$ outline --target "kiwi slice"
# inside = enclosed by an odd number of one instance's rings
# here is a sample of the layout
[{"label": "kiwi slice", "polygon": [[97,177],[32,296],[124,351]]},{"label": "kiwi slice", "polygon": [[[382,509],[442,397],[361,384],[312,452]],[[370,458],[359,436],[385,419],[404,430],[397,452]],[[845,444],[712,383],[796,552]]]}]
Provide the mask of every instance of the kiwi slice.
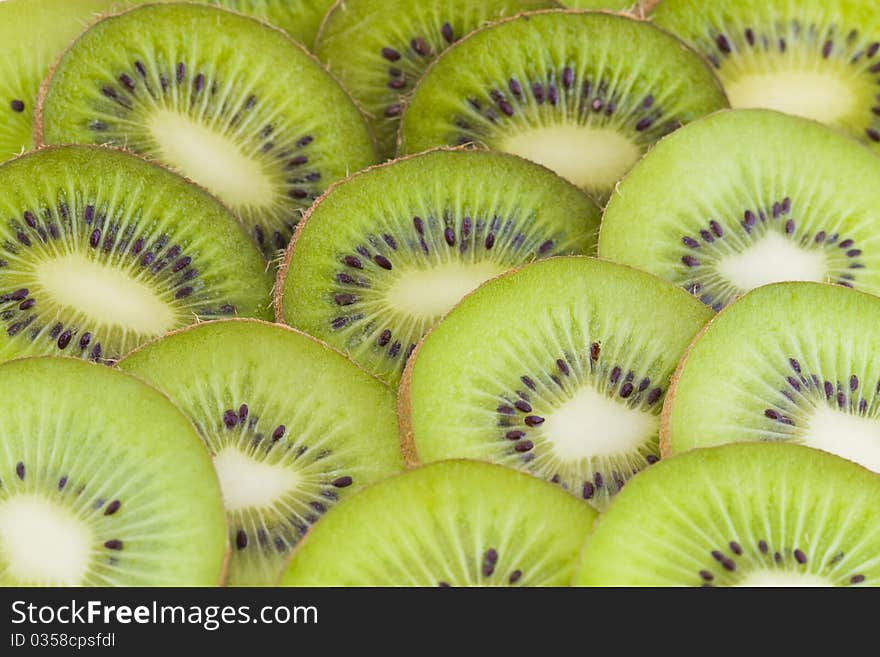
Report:
[{"label": "kiwi slice", "polygon": [[354,360],[390,384],[397,385],[408,356],[428,329],[466,294],[486,280],[516,266],[555,254],[593,253],[599,218],[598,207],[575,187],[540,166],[512,156],[482,151],[438,150],[369,169],[336,186],[313,206],[292,242],[279,274],[275,303],[277,319],[312,334],[349,353]]},{"label": "kiwi slice", "polygon": [[490,20],[528,10],[557,6],[553,0],[446,0],[440,3],[435,0],[346,0],[336,3],[325,19],[316,44],[316,54],[347,87],[367,113],[384,159],[395,155],[400,114],[406,97],[431,62],[451,44]]},{"label": "kiwi slice", "polygon": [[393,391],[341,355],[310,337],[291,329],[254,320],[228,320],[201,324],[155,341],[121,361],[118,366],[162,388],[195,423],[213,457],[224,496],[232,551],[228,583],[247,586],[270,585],[278,579],[292,547],[331,507],[366,485],[403,470]]},{"label": "kiwi slice", "polygon": [[542,481],[495,465],[459,460],[424,466],[367,488],[329,512],[296,550],[280,583],[285,586],[565,586],[570,582],[580,547],[595,518],[595,511]]},{"label": "kiwi slice", "polygon": [[716,311],[752,288],[779,281],[801,280],[832,283],[880,294],[880,252],[874,246],[880,214],[880,160],[867,147],[819,123],[767,110],[732,110],[696,121],[657,145],[621,183],[605,210],[599,244],[600,256],[642,268],[687,289]]},{"label": "kiwi slice", "polygon": [[33,115],[41,82],[58,56],[80,32],[100,14],[121,3],[109,0],[6,0],[0,3],[0,162],[31,148],[33,144]]},{"label": "kiwi slice", "polygon": [[325,15],[336,0],[208,0],[210,3],[239,11],[258,18],[282,29],[293,38],[311,49]]},{"label": "kiwi slice", "polygon": [[82,35],[63,56],[44,87],[36,121],[37,140],[46,143],[89,143],[118,145],[164,162],[214,193],[240,217],[267,256],[285,247],[303,210],[333,181],[374,162],[374,146],[364,119],[347,94],[305,50],[281,32],[252,18],[214,7],[190,4],[145,5],[99,22]]},{"label": "kiwi slice", "polygon": [[62,146],[43,149],[0,165],[0,361],[24,355],[64,355],[104,362],[115,360],[132,348],[171,329],[200,320],[235,315],[263,317],[269,312],[271,280],[261,255],[236,219],[214,198],[173,173],[130,154],[106,148],[87,146]]},{"label": "kiwi slice", "polygon": [[733,107],[761,107],[798,115],[833,125],[870,144],[880,152],[880,17],[875,0],[817,0],[794,2],[787,0],[716,0],[708,4],[702,0],[663,0],[652,15],[658,24],[678,34],[709,59],[716,69]]},{"label": "kiwi slice", "polygon": [[586,257],[566,257],[535,263],[490,282],[462,301],[424,340],[404,375],[399,400],[404,453],[409,463],[428,462],[449,458],[475,458],[521,469],[553,482],[602,509],[631,476],[659,458],[658,434],[662,401],[676,364],[694,335],[710,317],[712,312],[681,290],[642,271]]},{"label": "kiwi slice", "polygon": [[661,462],[633,479],[598,522],[587,540],[574,582],[583,586],[880,586],[880,477],[845,459],[799,445],[743,443],[692,451]]},{"label": "kiwi slice", "polygon": [[880,338],[874,330],[880,320],[880,298],[836,286],[802,282],[772,284],[753,291],[721,313],[693,345],[679,367],[667,399],[661,436],[664,454],[739,440],[789,441],[832,452],[880,472],[880,367],[874,355],[880,351]]},{"label": "kiwi slice", "polygon": [[674,37],[644,21],[611,13],[552,10],[514,17],[477,31],[448,50],[427,72],[414,91],[401,121],[401,152],[411,152],[442,144],[473,143],[523,156],[547,166],[599,199],[604,201],[615,184],[656,140],[697,117],[728,106],[720,85],[706,62]]},{"label": "kiwi slice", "polygon": [[30,358],[0,365],[0,396],[7,402],[0,433],[0,586],[209,586],[219,584],[224,575],[227,543],[220,487],[207,453],[191,423],[165,396],[134,378],[108,368],[67,358]]}]

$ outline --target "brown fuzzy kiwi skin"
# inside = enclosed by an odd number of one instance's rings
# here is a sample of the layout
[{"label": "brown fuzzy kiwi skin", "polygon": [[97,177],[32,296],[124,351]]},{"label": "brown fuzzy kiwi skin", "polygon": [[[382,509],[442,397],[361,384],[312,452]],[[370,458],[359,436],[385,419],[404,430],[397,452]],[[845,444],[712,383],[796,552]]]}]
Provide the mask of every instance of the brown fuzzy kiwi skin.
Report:
[{"label": "brown fuzzy kiwi skin", "polygon": [[554,8],[535,10],[505,17],[489,23],[471,32],[452,44],[430,63],[410,92],[401,98],[402,112],[397,132],[396,147],[399,154],[403,143],[403,120],[411,99],[417,92],[424,81],[440,59],[448,53],[476,35],[484,31],[506,23],[544,14],[561,14],[570,15],[593,14],[603,14],[631,19],[635,21],[649,23],[653,28],[662,32],[676,41],[682,49],[690,52],[700,59],[711,72],[718,90],[726,100],[727,95],[715,71],[714,67],[704,55],[693,48],[678,36],[666,29],[657,25],[650,20],[648,13],[662,0],[648,0],[633,13],[624,11]]},{"label": "brown fuzzy kiwi skin", "polygon": [[[369,122],[365,118],[369,115],[331,71],[305,46],[291,37],[287,32],[265,21],[230,8],[194,2],[174,2],[180,4],[202,7],[209,6],[219,11],[223,11],[234,14],[255,22],[280,34],[290,43],[301,51],[324,71],[343,92],[356,108],[363,119],[372,145],[374,159],[378,159],[378,144]],[[37,147],[44,146],[44,132],[43,109],[48,90],[56,70],[62,59],[79,41],[85,33],[98,23],[109,18],[114,18],[141,9],[146,6],[156,6],[155,3],[150,5],[136,5],[124,11],[118,12],[112,11],[100,16],[86,27],[55,60],[46,77],[41,83],[36,105],[34,109],[33,130],[34,143]],[[229,210],[239,219],[238,214]],[[127,152],[126,148],[118,148]],[[140,156],[151,161],[153,159]],[[182,176],[191,181],[188,177]],[[163,165],[167,169],[171,168]]]}]

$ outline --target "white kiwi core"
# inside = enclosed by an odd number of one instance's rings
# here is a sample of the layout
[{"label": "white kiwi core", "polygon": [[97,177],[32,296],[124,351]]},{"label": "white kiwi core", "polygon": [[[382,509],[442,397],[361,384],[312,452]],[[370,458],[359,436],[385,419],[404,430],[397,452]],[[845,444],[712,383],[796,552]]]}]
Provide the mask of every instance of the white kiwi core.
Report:
[{"label": "white kiwi core", "polygon": [[391,285],[386,294],[387,303],[399,311],[415,318],[432,321],[444,315],[450,310],[466,295],[488,280],[505,271],[502,267],[490,261],[481,261],[468,264],[455,262],[451,262],[423,270],[413,269],[408,270]]},{"label": "white kiwi core", "polygon": [[765,108],[816,120],[825,123],[835,123],[851,114],[857,106],[857,98],[850,83],[835,70],[821,70],[805,71],[781,69],[774,71],[744,74],[736,79],[725,82],[725,89],[733,108]]},{"label": "white kiwi core", "polygon": [[542,428],[542,433],[550,443],[558,457],[563,460],[574,460],[588,457],[607,456],[636,452],[652,435],[657,435],[659,427],[659,416],[626,406],[590,388],[584,387],[547,417]]},{"label": "white kiwi core", "polygon": [[56,305],[84,315],[97,325],[111,326],[144,335],[159,335],[173,328],[177,322],[173,308],[159,297],[155,291],[146,284],[111,266],[91,259],[83,254],[73,252],[45,260],[36,267],[35,275],[38,283]]},{"label": "white kiwi core", "polygon": [[88,528],[68,510],[50,501],[34,495],[25,494],[12,497],[0,504],[0,571],[5,571],[20,583],[50,586],[74,586],[80,584],[88,570],[94,538]]},{"label": "white kiwi core", "polygon": [[720,259],[717,266],[718,273],[732,285],[743,292],[771,283],[789,281],[827,282],[828,266],[824,252],[817,250],[806,250],[777,232],[770,231],[742,251]]},{"label": "white kiwi core", "polygon": [[185,175],[210,191],[232,208],[263,207],[270,205],[275,196],[275,186],[259,162],[241,150],[239,146],[193,119],[170,110],[160,110],[150,117],[148,128],[159,149],[159,157]]},{"label": "white kiwi core", "polygon": [[751,572],[742,580],[738,582],[736,586],[745,587],[830,587],[834,584],[824,577],[810,573],[805,573],[768,569],[760,569]]},{"label": "white kiwi core", "polygon": [[579,187],[590,189],[612,188],[641,157],[641,149],[614,129],[569,125],[557,125],[535,128],[511,135],[500,145],[500,149],[543,165]]},{"label": "white kiwi core", "polygon": [[818,406],[810,415],[805,432],[801,436],[802,444],[833,453],[860,464],[872,470],[880,472],[880,421],[867,418],[830,408],[826,406]]},{"label": "white kiwi core", "polygon": [[298,480],[296,474],[289,469],[282,466],[265,463],[255,460],[232,446],[218,452],[213,461],[218,474],[225,506],[230,511],[248,508],[270,508],[286,493],[296,487]]}]

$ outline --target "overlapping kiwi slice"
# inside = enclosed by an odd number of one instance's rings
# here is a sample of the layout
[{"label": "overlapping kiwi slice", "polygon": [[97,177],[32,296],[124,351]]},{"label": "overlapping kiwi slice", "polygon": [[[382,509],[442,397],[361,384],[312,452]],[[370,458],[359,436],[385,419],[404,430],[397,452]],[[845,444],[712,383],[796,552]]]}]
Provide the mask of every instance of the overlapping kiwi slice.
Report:
[{"label": "overlapping kiwi slice", "polygon": [[429,462],[449,458],[475,458],[521,469],[555,483],[602,509],[632,475],[659,459],[658,435],[662,403],[673,369],[689,343],[712,313],[680,289],[641,271],[587,257],[566,257],[537,262],[491,282],[463,300],[424,340],[403,377],[399,408],[405,455],[410,463]]},{"label": "overlapping kiwi slice", "polygon": [[578,552],[597,514],[591,508],[536,478],[493,465],[469,461],[455,460],[425,466],[376,484],[338,505],[316,526],[295,552],[281,581],[281,586],[564,586],[570,582]]},{"label": "overlapping kiwi slice", "polygon": [[267,585],[277,581],[288,555],[308,529],[338,502],[366,485],[403,470],[395,410],[395,396],[389,388],[325,345],[292,329],[253,320],[228,320],[201,324],[151,343],[120,362],[120,367],[162,388],[195,423],[214,459],[224,497],[232,549],[229,582],[234,585]]},{"label": "overlapping kiwi slice", "polygon": [[468,33],[491,20],[529,10],[558,6],[553,0],[444,0],[440,3],[435,0],[347,0],[337,2],[324,21],[317,41],[316,52],[332,73],[338,76],[365,110],[378,140],[382,158],[392,157],[396,151],[400,115],[406,97],[432,61],[447,48]]},{"label": "overlapping kiwi slice", "polygon": [[100,14],[121,3],[110,0],[6,0],[0,3],[0,162],[31,148],[33,144],[33,116],[40,85],[57,57],[80,32]]},{"label": "overlapping kiwi slice", "polygon": [[340,183],[314,205],[291,244],[280,273],[276,293],[276,317],[349,353],[353,359],[387,382],[397,385],[406,361],[420,338],[463,296],[488,279],[517,266],[552,255],[593,253],[600,211],[589,198],[572,185],[542,167],[513,156],[482,151],[441,149],[376,167]]},{"label": "overlapping kiwi slice", "polygon": [[662,0],[652,16],[656,23],[678,34],[706,56],[715,67],[733,107],[762,107],[802,116],[833,125],[870,144],[880,152],[880,17],[875,0],[717,0],[707,3],[702,0]]},{"label": "overlapping kiwi slice", "polygon": [[751,288],[779,281],[800,280],[833,283],[874,293],[880,292],[880,252],[875,245],[880,228],[880,160],[868,148],[816,122],[765,110],[736,110],[718,113],[689,125],[656,146],[622,182],[606,208],[600,236],[599,255],[644,269],[687,289],[717,311]]},{"label": "overlapping kiwi slice", "polygon": [[[691,451],[659,463],[635,478],[600,518],[586,543],[575,579],[576,586],[775,586],[879,586],[880,578],[880,476],[837,456],[797,445],[744,443]],[[743,430],[743,439],[750,439],[749,430]]]},{"label": "overlapping kiwi slice", "polygon": [[0,396],[5,402],[0,443],[0,586],[213,586],[224,577],[227,548],[226,532],[220,488],[207,453],[191,423],[166,397],[137,379],[104,367],[66,358],[31,358],[0,365]]},{"label": "overlapping kiwi slice", "polygon": [[693,119],[728,105],[724,95],[708,64],[676,38],[646,22],[612,13],[553,10],[527,14],[503,21],[476,32],[447,51],[428,71],[413,93],[403,116],[400,135],[402,152],[412,152],[442,144],[473,143],[508,152],[542,163],[603,201],[613,187],[655,141]]},{"label": "overlapping kiwi slice", "polygon": [[128,153],[94,146],[63,146],[44,149],[0,165],[0,361],[24,355],[63,355],[106,362],[115,360],[133,348],[169,330],[191,324],[197,320],[236,316],[265,317],[269,311],[272,281],[263,258],[240,224],[217,200],[175,174]]},{"label": "overlapping kiwi slice", "polygon": [[302,212],[332,182],[372,163],[376,153],[364,119],[348,95],[300,45],[258,20],[214,7],[182,3],[145,6],[102,20],[78,38],[62,58],[42,91],[36,126],[37,140],[46,143],[90,143],[119,145],[164,162],[214,193],[240,217],[267,256],[285,247]]},{"label": "overlapping kiwi slice", "polygon": [[875,357],[880,345],[875,328],[880,320],[880,298],[836,286],[799,282],[768,285],[753,291],[721,313],[689,350],[675,377],[667,399],[661,436],[664,453],[677,453],[691,448],[741,440],[789,441],[833,452],[880,472],[880,368]]},{"label": "overlapping kiwi slice", "polygon": [[335,0],[206,0],[212,4],[218,5],[239,11],[263,20],[284,30],[293,38],[311,49],[325,15]]}]

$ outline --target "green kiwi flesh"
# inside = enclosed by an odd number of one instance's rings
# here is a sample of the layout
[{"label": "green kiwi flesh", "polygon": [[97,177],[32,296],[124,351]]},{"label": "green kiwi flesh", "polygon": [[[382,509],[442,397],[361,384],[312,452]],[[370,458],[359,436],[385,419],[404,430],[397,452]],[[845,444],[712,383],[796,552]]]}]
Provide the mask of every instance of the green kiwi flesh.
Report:
[{"label": "green kiwi flesh", "polygon": [[797,445],[761,443],[742,443],[692,451],[660,462],[634,478],[597,522],[586,542],[574,582],[582,586],[750,586],[880,586],[880,476],[837,456]]},{"label": "green kiwi flesh", "polygon": [[556,6],[553,0],[458,0],[385,0],[381,3],[370,0],[346,0],[335,4],[325,20],[317,41],[316,54],[347,87],[366,112],[378,140],[383,159],[392,157],[396,151],[400,114],[406,97],[432,61],[453,43],[473,30],[492,20],[524,11]]},{"label": "green kiwi flesh", "polygon": [[348,95],[311,55],[281,32],[255,19],[210,6],[187,4],[148,5],[102,20],[78,38],[61,59],[43,90],[36,124],[37,140],[43,143],[86,143],[119,145],[165,163],[211,191],[239,216],[267,257],[286,246],[300,215],[331,182],[375,162],[374,146],[364,119]]},{"label": "green kiwi flesh", "polygon": [[287,328],[253,320],[226,320],[201,324],[153,342],[120,362],[119,367],[161,388],[196,424],[214,460],[226,504],[231,552],[229,584],[249,586],[271,585],[278,579],[290,552],[307,530],[337,503],[368,484],[403,470],[393,391],[339,354],[307,336]]},{"label": "green kiwi flesh", "polygon": [[489,464],[466,461],[448,461],[419,468],[371,486],[338,505],[310,532],[292,558],[280,582],[282,586],[564,586],[569,584],[580,547],[595,518],[595,511],[548,484],[527,475]]},{"label": "green kiwi flesh", "polygon": [[315,204],[294,239],[281,270],[276,291],[276,318],[315,336],[348,353],[358,363],[393,386],[399,381],[406,361],[422,336],[463,296],[488,279],[533,260],[559,254],[593,254],[600,213],[596,205],[579,190],[543,167],[506,154],[460,150],[438,150],[385,164],[356,175],[337,186]]},{"label": "green kiwi flesh", "polygon": [[652,16],[657,24],[678,34],[712,62],[734,107],[758,107],[772,109],[828,123],[872,145],[875,150],[880,151],[880,43],[880,15],[874,0],[827,0],[804,2],[785,0],[718,0],[708,3],[698,0],[662,0]]},{"label": "green kiwi flesh", "polygon": [[662,400],[677,362],[691,340],[711,316],[711,312],[682,290],[641,271],[587,257],[566,257],[537,262],[489,283],[465,299],[424,339],[405,375],[399,400],[404,449],[409,461],[425,463],[450,458],[470,458],[490,461],[529,472],[603,508],[632,475],[659,459],[658,437]]},{"label": "green kiwi flesh", "polygon": [[121,3],[110,0],[6,0],[0,3],[0,162],[33,148],[33,115],[41,83],[58,56],[80,32],[100,14]]},{"label": "green kiwi flesh", "polygon": [[707,63],[673,36],[644,21],[612,13],[551,10],[506,19],[477,32],[452,47],[434,63],[414,91],[403,115],[400,135],[402,152],[416,152],[435,145],[470,143],[508,152],[542,163],[604,202],[615,184],[658,139],[699,116],[728,106],[725,96]]},{"label": "green kiwi flesh", "polygon": [[207,0],[212,4],[220,5],[253,16],[280,28],[308,48],[312,48],[323,18],[336,0]]},{"label": "green kiwi flesh", "polygon": [[730,110],[692,123],[657,145],[620,184],[605,210],[599,244],[599,256],[648,270],[692,292],[707,305],[718,310],[752,288],[779,281],[803,280],[836,284],[880,294],[880,252],[873,245],[880,214],[880,160],[867,147],[819,123],[767,110]]},{"label": "green kiwi flesh", "polygon": [[691,348],[681,365],[667,399],[662,437],[665,452],[675,453],[694,448],[747,439],[759,441],[789,441],[832,452],[880,472],[880,369],[874,355],[880,351],[880,339],[874,330],[880,320],[880,298],[842,287],[802,282],[766,285],[748,294],[720,314]]},{"label": "green kiwi flesh", "polygon": [[30,355],[63,355],[105,362],[114,361],[135,347],[167,331],[203,320],[235,315],[261,317],[269,315],[272,281],[263,259],[241,225],[217,200],[175,174],[123,151],[92,146],[62,146],[43,149],[0,165],[0,360]]},{"label": "green kiwi flesh", "polygon": [[193,426],[167,398],[140,381],[106,367],[66,358],[31,358],[0,365],[0,395],[6,402],[0,433],[3,448],[0,463],[0,586],[215,586],[223,579],[227,551],[226,530],[220,489],[208,455]]}]

